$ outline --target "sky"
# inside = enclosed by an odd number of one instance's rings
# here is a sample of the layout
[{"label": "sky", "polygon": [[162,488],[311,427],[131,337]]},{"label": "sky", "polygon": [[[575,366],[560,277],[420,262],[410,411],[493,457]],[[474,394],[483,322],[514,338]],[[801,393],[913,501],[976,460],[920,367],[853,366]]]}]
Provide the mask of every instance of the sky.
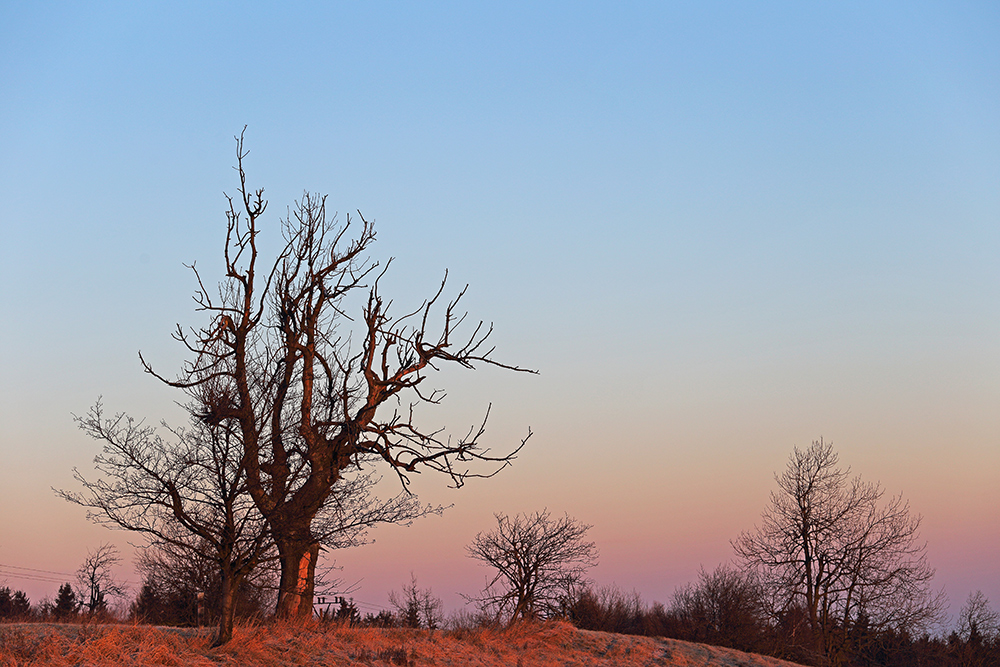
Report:
[{"label": "sky", "polygon": [[492,405],[487,444],[499,452],[533,432],[515,464],[495,477],[455,490],[429,472],[412,481],[422,500],[453,507],[407,528],[378,527],[369,546],[331,554],[364,610],[376,609],[413,574],[453,611],[481,587],[488,572],[466,556],[465,546],[499,514],[547,510],[588,523],[601,555],[592,579],[667,604],[676,588],[734,557],[730,541],[756,525],[791,451],[821,437],[834,443],[844,466],[908,500],[953,613],[978,588],[1000,607],[1000,168],[1000,6],[987,2],[280,3],[41,2],[0,5],[0,310],[0,581],[38,601],[74,572],[89,550],[110,541],[126,554],[120,576],[137,584],[130,560],[139,537],[96,527],[52,489],[74,489],[73,468],[89,473],[98,448],[72,421],[102,396],[106,409],[181,424],[178,395],[141,371],[137,351],[169,375],[185,357],[169,336],[175,325],[195,326],[193,261],[209,281],[219,278],[227,193],[236,192],[234,136],[246,125],[247,179],[271,201],[263,245],[274,250],[279,220],[305,191],[327,194],[330,209],[376,220],[378,258],[395,257],[385,290],[403,308],[432,295],[447,268],[453,294],[466,285],[469,317],[494,323],[497,359],[539,370],[533,376],[486,368],[431,377],[449,396],[423,419],[461,434]]}]

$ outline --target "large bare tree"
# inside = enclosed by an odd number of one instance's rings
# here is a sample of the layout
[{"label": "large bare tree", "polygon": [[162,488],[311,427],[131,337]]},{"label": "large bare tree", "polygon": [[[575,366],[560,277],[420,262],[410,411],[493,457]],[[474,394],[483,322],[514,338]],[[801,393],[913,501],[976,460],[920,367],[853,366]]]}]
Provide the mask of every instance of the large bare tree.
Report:
[{"label": "large bare tree", "polygon": [[784,473],[776,477],[778,487],[755,530],[742,533],[733,546],[747,568],[753,572],[772,595],[773,610],[780,614],[795,608],[804,609],[814,649],[820,657],[836,665],[846,659],[854,626],[875,630],[913,631],[923,629],[938,619],[943,605],[942,595],[931,592],[930,585],[934,572],[926,560],[926,545],[919,540],[920,517],[911,514],[908,504],[899,496],[883,501],[885,493],[878,483],[865,482],[840,467],[832,443],[820,440],[803,450],[795,448]]},{"label": "large bare tree", "polygon": [[431,298],[414,310],[395,317],[378,286],[387,268],[367,256],[376,234],[372,223],[360,215],[341,224],[326,214],[325,198],[306,193],[282,223],[284,243],[273,262],[264,264],[258,247],[261,219],[268,205],[261,191],[247,188],[244,164],[243,134],[237,137],[238,196],[230,198],[224,251],[225,273],[217,292],[208,289],[195,269],[199,287],[194,298],[209,322],[189,332],[178,326],[175,336],[192,354],[175,380],[160,375],[143,359],[146,370],[168,384],[189,391],[199,419],[215,424],[232,424],[241,442],[248,491],[269,526],[281,564],[277,614],[284,617],[311,616],[316,562],[322,536],[316,533],[316,518],[346,472],[380,460],[396,472],[405,488],[408,474],[424,469],[442,472],[458,487],[468,478],[491,476],[510,463],[524,441],[508,453],[494,455],[480,445],[486,419],[456,439],[418,425],[416,406],[440,401],[442,393],[424,387],[425,373],[447,363],[473,369],[478,363],[523,370],[494,360],[488,341],[493,327],[478,323],[461,339],[457,330],[465,318],[457,309],[464,290],[448,303],[441,302],[445,281]]}]

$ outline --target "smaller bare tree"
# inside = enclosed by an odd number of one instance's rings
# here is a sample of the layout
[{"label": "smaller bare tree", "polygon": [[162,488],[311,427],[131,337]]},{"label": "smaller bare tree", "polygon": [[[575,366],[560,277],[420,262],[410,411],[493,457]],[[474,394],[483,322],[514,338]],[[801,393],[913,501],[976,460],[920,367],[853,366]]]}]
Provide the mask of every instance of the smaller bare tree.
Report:
[{"label": "smaller bare tree", "polygon": [[983,594],[980,589],[970,594],[959,615],[957,633],[963,641],[967,642],[979,640],[988,643],[1000,638],[1000,613],[991,608],[988,598]]},{"label": "smaller bare tree", "polygon": [[959,667],[985,667],[999,664],[996,653],[1000,650],[1000,614],[990,607],[989,601],[982,591],[978,590],[970,594],[959,614],[957,631],[952,634],[951,643],[952,653]]},{"label": "smaller bare tree", "polygon": [[99,400],[77,423],[84,432],[103,443],[102,451],[93,459],[99,478],[88,480],[77,470],[73,471],[84,492],[56,491],[65,499],[88,509],[88,518],[97,523],[140,533],[151,543],[188,553],[190,558],[205,559],[216,564],[222,581],[220,621],[216,645],[223,644],[233,637],[233,596],[243,581],[267,555],[272,545],[266,525],[246,492],[246,479],[238,436],[231,423],[211,419],[193,420],[188,429],[167,429],[173,437],[163,438],[154,428],[123,413],[107,417]]},{"label": "smaller bare tree", "polygon": [[108,597],[123,597],[126,593],[123,585],[116,581],[112,569],[122,561],[117,549],[109,544],[103,544],[93,551],[89,552],[76,574],[81,593],[80,606],[86,609],[89,616],[107,611]]},{"label": "smaller bare tree", "polygon": [[469,556],[495,568],[496,572],[479,597],[467,598],[498,619],[507,617],[511,623],[519,619],[531,619],[557,615],[566,600],[586,584],[585,575],[588,569],[597,564],[598,554],[595,544],[584,539],[591,526],[567,516],[553,520],[547,509],[533,514],[523,514],[512,517],[496,513],[497,526],[493,531],[479,533],[467,549]]}]

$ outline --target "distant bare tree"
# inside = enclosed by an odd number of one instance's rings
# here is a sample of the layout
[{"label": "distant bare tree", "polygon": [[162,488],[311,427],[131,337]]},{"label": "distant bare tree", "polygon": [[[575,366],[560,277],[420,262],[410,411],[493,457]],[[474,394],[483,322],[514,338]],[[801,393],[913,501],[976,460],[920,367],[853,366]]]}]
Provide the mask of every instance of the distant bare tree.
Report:
[{"label": "distant bare tree", "polygon": [[957,632],[962,640],[968,642],[977,636],[981,642],[988,643],[1000,639],[1000,613],[991,608],[988,598],[979,590],[978,590],[970,594],[959,614]]},{"label": "distant bare tree", "polygon": [[595,544],[584,539],[591,526],[577,521],[569,516],[553,519],[547,510],[511,517],[501,514],[495,515],[498,525],[493,531],[479,533],[467,548],[469,556],[497,569],[480,596],[470,599],[476,602],[485,610],[491,610],[498,619],[506,617],[511,621],[558,614],[566,601],[586,583],[585,572],[597,563],[597,550]]},{"label": "distant bare tree", "polygon": [[929,590],[934,571],[926,560],[926,545],[919,540],[920,517],[911,515],[908,505],[899,496],[882,503],[884,491],[878,484],[865,482],[838,466],[838,458],[831,443],[820,441],[803,450],[795,448],[784,474],[776,477],[779,490],[771,494],[771,504],[762,516],[762,523],[753,532],[745,532],[732,544],[748,570],[754,573],[772,596],[771,607],[777,614],[801,606],[805,610],[815,651],[826,660],[837,665],[846,659],[852,629],[856,623],[872,631],[920,631],[939,620],[944,596]]},{"label": "distant bare tree", "polygon": [[1000,614],[990,606],[989,601],[981,591],[978,590],[970,594],[959,614],[957,628],[951,639],[952,652],[960,667],[986,667],[1000,664]]},{"label": "distant bare tree", "polygon": [[95,550],[90,552],[76,573],[77,579],[82,596],[79,603],[82,608],[86,608],[88,615],[92,616],[98,613],[107,611],[108,597],[123,597],[126,591],[123,585],[116,581],[112,569],[122,561],[117,549],[109,544],[103,544]]},{"label": "distant bare tree", "polygon": [[263,267],[258,246],[261,218],[267,206],[262,190],[247,189],[244,165],[243,136],[237,137],[238,196],[229,200],[227,232],[223,253],[225,273],[217,294],[205,287],[197,271],[196,303],[210,321],[191,333],[178,326],[175,336],[191,354],[176,380],[163,377],[143,360],[146,370],[172,387],[182,388],[191,396],[194,416],[209,424],[223,424],[237,432],[249,491],[275,542],[281,567],[277,612],[282,617],[311,616],[316,563],[322,540],[316,521],[345,473],[376,461],[388,465],[406,486],[408,474],[423,469],[441,472],[457,487],[470,477],[489,477],[510,463],[518,449],[496,456],[481,446],[486,420],[455,440],[418,424],[416,406],[439,403],[444,394],[424,386],[425,375],[445,364],[469,368],[482,364],[523,371],[494,360],[488,340],[493,327],[480,323],[459,340],[457,331],[465,318],[458,310],[464,290],[446,305],[439,305],[445,282],[431,298],[410,312],[394,316],[378,285],[389,264],[383,267],[366,256],[375,240],[374,225],[359,214],[357,223],[348,216],[343,225],[326,215],[325,198],[307,193],[283,222],[284,244],[272,263]]}]

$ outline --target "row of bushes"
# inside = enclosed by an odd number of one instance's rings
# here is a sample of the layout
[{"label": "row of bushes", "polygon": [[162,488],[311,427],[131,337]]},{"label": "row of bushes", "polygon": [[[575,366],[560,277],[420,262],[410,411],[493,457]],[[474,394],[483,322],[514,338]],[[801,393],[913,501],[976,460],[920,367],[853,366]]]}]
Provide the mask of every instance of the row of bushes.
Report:
[{"label": "row of bushes", "polygon": [[[565,599],[558,615],[581,629],[636,635],[667,637],[774,656],[807,665],[825,665],[829,659],[817,654],[804,608],[793,607],[773,614],[765,589],[733,567],[722,566],[711,572],[702,571],[697,581],[676,591],[669,605],[646,605],[636,592],[627,593],[613,587],[581,589]],[[838,663],[851,667],[905,667],[927,665],[946,667],[1000,667],[1000,635],[996,613],[985,607],[986,615],[977,621],[963,611],[957,629],[946,636],[910,636],[904,633],[875,631],[861,618],[846,634],[849,642],[840,653]],[[495,616],[462,612],[443,622],[440,612],[440,602],[414,581],[392,600],[395,610],[361,616],[352,600],[341,598],[322,617],[333,622],[372,627],[439,627],[468,628],[495,623]]]},{"label": "row of bushes", "polygon": [[[565,604],[564,614],[577,628],[626,634],[668,637],[774,656],[807,665],[825,665],[825,658],[816,654],[805,611],[797,606],[775,615],[768,610],[764,591],[733,568],[723,566],[710,573],[702,571],[696,584],[691,584],[676,591],[669,607],[658,603],[647,607],[636,593],[626,593],[615,588],[587,589],[580,591]],[[854,667],[908,667],[924,665],[946,667],[1000,667],[1000,632],[991,621],[988,628],[978,628],[974,620],[944,636],[912,637],[904,633],[874,631],[861,619],[847,633],[851,643],[843,648],[842,664]]]}]

